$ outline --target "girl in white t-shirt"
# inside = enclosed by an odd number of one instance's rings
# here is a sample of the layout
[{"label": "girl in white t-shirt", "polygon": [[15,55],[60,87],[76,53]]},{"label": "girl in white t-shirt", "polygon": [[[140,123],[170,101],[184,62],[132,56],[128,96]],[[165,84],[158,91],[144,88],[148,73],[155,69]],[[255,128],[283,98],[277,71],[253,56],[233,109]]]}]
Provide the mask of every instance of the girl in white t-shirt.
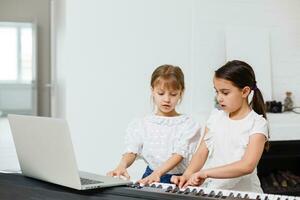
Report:
[{"label": "girl in white t-shirt", "polygon": [[116,169],[107,174],[111,176],[123,176],[129,179],[129,175],[126,169],[133,163],[138,156],[146,162],[148,166],[142,178],[138,182],[142,184],[149,184],[153,182],[157,182],[170,183],[170,179],[172,175],[181,175],[186,168],[195,150],[200,137],[199,126],[193,119],[186,115],[177,113],[175,108],[182,97],[185,88],[184,83],[184,76],[182,71],[179,67],[170,65],[162,65],[153,72],[151,79],[151,87],[154,103],[156,107],[156,112],[143,118],[132,121],[128,126],[125,141],[126,145],[126,149],[120,162]]},{"label": "girl in white t-shirt", "polygon": [[[220,110],[214,110],[211,114],[207,122],[204,136],[187,169],[182,176],[172,176],[172,182],[179,185],[179,187],[194,186],[200,186],[221,189],[226,189],[242,191],[262,192],[256,170],[257,165],[263,152],[268,136],[268,125],[266,119],[264,101],[261,93],[257,86],[254,72],[250,65],[242,61],[234,60],[228,62],[216,71],[213,81]],[[248,101],[248,96],[253,91],[253,98],[251,102]]]}]

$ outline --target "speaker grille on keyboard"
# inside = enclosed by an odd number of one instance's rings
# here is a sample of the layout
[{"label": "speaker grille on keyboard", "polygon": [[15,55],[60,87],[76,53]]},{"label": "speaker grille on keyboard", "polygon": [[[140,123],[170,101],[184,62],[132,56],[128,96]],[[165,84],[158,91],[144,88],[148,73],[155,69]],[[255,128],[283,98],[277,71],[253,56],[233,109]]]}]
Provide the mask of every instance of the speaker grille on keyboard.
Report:
[{"label": "speaker grille on keyboard", "polygon": [[103,183],[103,182],[95,180],[94,180],[83,178],[80,177],[81,184],[83,185],[98,184]]}]

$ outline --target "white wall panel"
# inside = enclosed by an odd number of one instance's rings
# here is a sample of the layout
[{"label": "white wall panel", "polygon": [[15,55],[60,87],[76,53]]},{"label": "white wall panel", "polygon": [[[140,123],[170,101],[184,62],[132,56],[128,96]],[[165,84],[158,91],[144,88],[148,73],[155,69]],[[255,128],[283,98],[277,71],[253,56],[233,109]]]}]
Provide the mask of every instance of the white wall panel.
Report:
[{"label": "white wall panel", "polygon": [[241,60],[246,62],[251,65],[254,70],[256,77],[257,85],[262,92],[265,100],[272,100],[272,76],[271,65],[270,48],[270,44],[269,31],[265,29],[256,27],[232,27],[226,29],[225,37],[226,51],[226,61],[235,60]]}]

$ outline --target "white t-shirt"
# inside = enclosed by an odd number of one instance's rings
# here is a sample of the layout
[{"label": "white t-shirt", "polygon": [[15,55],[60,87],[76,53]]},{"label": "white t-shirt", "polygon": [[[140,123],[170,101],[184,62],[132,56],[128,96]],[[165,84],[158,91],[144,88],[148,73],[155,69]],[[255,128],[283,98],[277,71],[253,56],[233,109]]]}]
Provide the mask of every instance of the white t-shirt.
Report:
[{"label": "white t-shirt", "polygon": [[152,170],[154,170],[159,167],[164,163],[175,153],[184,157],[183,161],[178,164],[175,168],[168,172],[168,174],[179,174],[184,172],[199,141],[200,135],[200,125],[187,115],[181,115],[173,117],[158,116],[153,114],[140,119],[133,120],[128,126],[125,141],[126,146],[125,153],[129,152],[136,153],[147,163]]},{"label": "white t-shirt", "polygon": [[[206,162],[204,168],[205,169],[216,167],[228,164],[241,160],[246,150],[251,135],[257,133],[262,134],[268,139],[268,124],[266,119],[252,110],[247,116],[240,120],[234,120],[230,119],[228,113],[224,112],[225,111],[215,109],[211,114],[206,125],[209,130],[207,134],[205,135],[204,140],[209,150],[209,154]],[[256,192],[262,193],[263,192],[261,188],[259,179],[257,175],[257,170],[255,169],[251,174],[240,177],[228,179],[220,179],[208,178],[203,185],[205,187],[234,190]]]}]

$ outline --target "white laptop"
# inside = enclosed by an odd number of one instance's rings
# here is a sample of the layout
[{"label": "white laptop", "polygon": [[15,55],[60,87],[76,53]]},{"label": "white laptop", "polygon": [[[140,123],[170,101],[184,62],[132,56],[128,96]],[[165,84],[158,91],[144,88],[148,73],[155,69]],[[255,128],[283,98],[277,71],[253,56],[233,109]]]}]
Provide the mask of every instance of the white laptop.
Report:
[{"label": "white laptop", "polygon": [[79,172],[77,167],[70,134],[66,120],[52,118],[31,116],[19,115],[8,115],[8,118],[10,125],[22,174],[26,176],[61,185],[79,190],[83,190],[129,184],[132,181],[127,181],[122,179],[98,175],[85,172]]}]

